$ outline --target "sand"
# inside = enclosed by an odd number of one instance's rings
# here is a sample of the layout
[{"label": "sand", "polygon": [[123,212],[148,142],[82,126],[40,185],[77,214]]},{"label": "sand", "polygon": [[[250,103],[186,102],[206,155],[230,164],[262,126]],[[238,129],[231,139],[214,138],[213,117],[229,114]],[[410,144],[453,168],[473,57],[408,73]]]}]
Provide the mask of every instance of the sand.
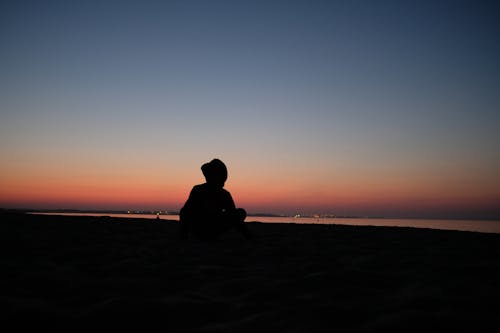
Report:
[{"label": "sand", "polygon": [[15,214],[3,212],[0,217],[2,251],[1,298],[2,308],[0,318],[3,325],[57,327],[71,331],[77,328],[130,328],[170,332],[253,332],[261,330],[273,332],[306,332],[469,331],[483,331],[497,327],[500,307],[500,235],[456,231],[387,227],[248,223],[258,237],[256,241],[248,241],[232,231],[216,241],[179,240],[176,221],[98,217],[70,217]]}]

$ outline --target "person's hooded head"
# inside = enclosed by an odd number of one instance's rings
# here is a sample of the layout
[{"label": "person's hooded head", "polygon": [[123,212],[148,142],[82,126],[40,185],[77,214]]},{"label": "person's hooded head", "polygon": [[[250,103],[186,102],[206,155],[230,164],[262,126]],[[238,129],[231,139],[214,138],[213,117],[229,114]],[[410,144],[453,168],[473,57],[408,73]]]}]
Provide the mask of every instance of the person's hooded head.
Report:
[{"label": "person's hooded head", "polygon": [[221,160],[217,159],[213,159],[213,160],[209,162],[202,165],[201,169],[205,178],[207,183],[219,187],[224,187],[225,182],[227,179],[227,169],[225,165]]}]

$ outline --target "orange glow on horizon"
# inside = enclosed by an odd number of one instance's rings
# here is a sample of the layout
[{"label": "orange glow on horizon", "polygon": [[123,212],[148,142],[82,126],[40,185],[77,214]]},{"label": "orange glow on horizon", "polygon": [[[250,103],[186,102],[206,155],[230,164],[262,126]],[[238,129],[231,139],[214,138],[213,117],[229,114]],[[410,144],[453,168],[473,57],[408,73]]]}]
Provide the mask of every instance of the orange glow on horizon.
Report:
[{"label": "orange glow on horizon", "polygon": [[[330,176],[306,177],[289,169],[275,175],[263,170],[236,169],[229,178],[225,188],[231,192],[237,206],[245,208],[250,212],[290,213],[299,211],[313,213],[320,212],[329,213],[346,212],[354,214],[358,212],[398,212],[411,211],[469,209],[473,211],[490,210],[500,210],[496,184],[492,182],[456,182],[447,178],[413,175],[377,175],[367,174],[362,177],[356,174],[340,173]],[[91,168],[85,164],[90,169],[57,167],[51,168],[40,167],[35,170],[10,169],[4,172],[10,176],[0,180],[0,207],[11,207],[85,209],[115,209],[176,210],[181,208],[188,196],[192,186],[204,182],[198,167],[187,170],[164,170],[160,167],[117,169],[110,167]],[[329,179],[328,183],[322,182],[321,179]]]}]

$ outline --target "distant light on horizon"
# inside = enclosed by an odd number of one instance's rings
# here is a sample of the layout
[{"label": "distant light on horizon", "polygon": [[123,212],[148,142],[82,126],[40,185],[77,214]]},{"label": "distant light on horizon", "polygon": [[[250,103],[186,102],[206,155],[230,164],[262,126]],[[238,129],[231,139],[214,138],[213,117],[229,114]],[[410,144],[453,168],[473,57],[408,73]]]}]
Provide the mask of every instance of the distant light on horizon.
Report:
[{"label": "distant light on horizon", "polygon": [[33,207],[136,210],[180,209],[194,184],[203,182],[200,164],[216,156],[228,163],[230,176],[226,185],[238,204],[257,212],[319,214],[331,212],[348,215],[500,217],[500,50],[498,42],[500,5],[493,2],[420,1],[416,3],[341,2],[333,1],[252,2],[217,1],[213,2],[130,1],[114,4],[92,0],[71,4],[65,2],[31,3],[10,2],[3,6],[0,61],[0,207]]}]

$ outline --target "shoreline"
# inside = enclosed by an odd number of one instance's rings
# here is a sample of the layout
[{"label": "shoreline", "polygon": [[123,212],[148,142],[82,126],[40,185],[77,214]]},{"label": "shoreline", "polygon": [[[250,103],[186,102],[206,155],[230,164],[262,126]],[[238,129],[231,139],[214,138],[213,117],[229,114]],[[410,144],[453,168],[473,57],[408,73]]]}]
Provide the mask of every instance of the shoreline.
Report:
[{"label": "shoreline", "polygon": [[[257,217],[276,218],[295,218],[299,220],[302,218],[309,219],[371,219],[375,220],[379,219],[390,220],[438,220],[461,221],[473,220],[476,221],[487,221],[500,222],[500,216],[490,217],[476,217],[472,216],[466,217],[458,217],[454,216],[444,217],[440,216],[432,217],[426,216],[422,217],[416,216],[405,216],[403,215],[399,217],[373,216],[339,215],[327,214],[321,214],[301,215],[297,218],[295,215],[264,213],[247,213],[247,218]],[[68,209],[33,209],[1,208],[0,206],[0,214],[5,213],[29,213],[52,214],[114,214],[131,215],[132,218],[135,215],[150,215],[155,216],[159,214],[161,216],[175,216],[179,215],[179,212],[175,210],[139,210],[135,211],[119,210],[90,210]]]},{"label": "shoreline", "polygon": [[[407,227],[442,230],[452,230],[500,234],[500,221],[471,220],[429,219],[389,219],[375,218],[365,219],[357,218],[353,219],[349,218],[316,218],[272,217],[263,217],[247,216],[246,222],[276,223],[297,224],[317,224],[350,225]],[[135,218],[179,221],[179,215],[139,214],[93,213],[87,213],[81,212],[77,213],[37,212],[27,212],[27,214],[41,215],[82,216],[104,216],[116,218],[125,218],[123,219]]]},{"label": "shoreline", "polygon": [[70,322],[101,323],[123,327],[157,324],[174,331],[252,332],[256,330],[296,331],[300,332],[334,330],[349,332],[396,330],[419,332],[426,330],[462,331],[466,329],[480,330],[496,323],[498,309],[500,270],[500,235],[457,231],[392,227],[248,223],[259,238],[254,242],[246,241],[236,233],[230,232],[216,241],[204,242],[193,240],[181,241],[178,237],[177,222],[164,220],[148,223],[140,219],[131,219],[124,223],[122,218],[100,217],[73,217],[49,215],[1,214],[1,242],[8,248],[1,256],[5,271],[1,279],[6,291],[0,296],[5,309],[0,316],[6,323],[37,323],[46,327]]}]

